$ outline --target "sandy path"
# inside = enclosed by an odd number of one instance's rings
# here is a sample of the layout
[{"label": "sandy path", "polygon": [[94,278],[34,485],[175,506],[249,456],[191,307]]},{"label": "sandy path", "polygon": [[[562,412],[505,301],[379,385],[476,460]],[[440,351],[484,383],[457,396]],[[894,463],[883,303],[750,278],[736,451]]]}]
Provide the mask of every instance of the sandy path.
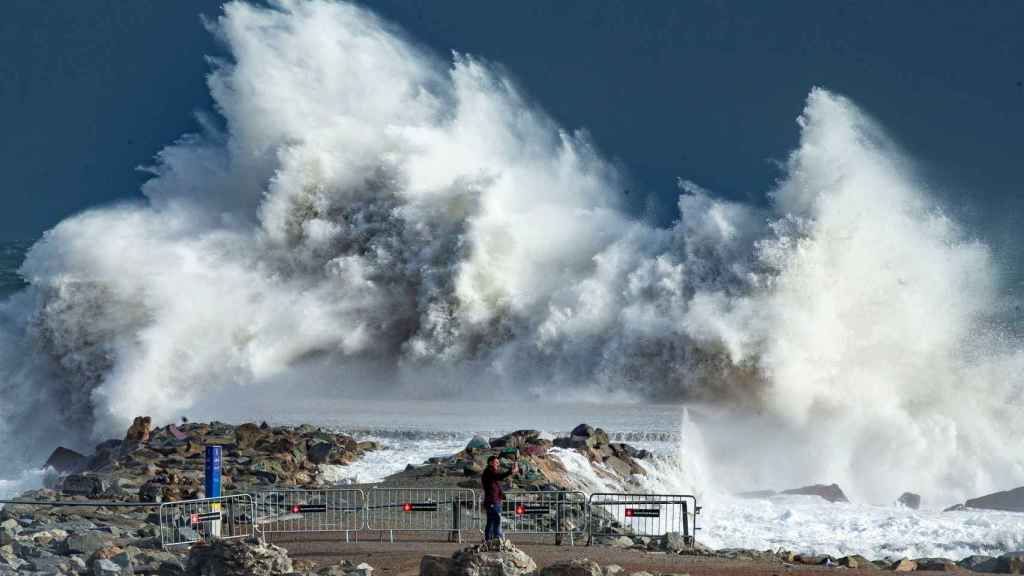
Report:
[{"label": "sandy path", "polygon": [[[834,573],[835,569],[807,566],[789,566],[780,562],[731,560],[626,550],[602,546],[556,546],[551,543],[530,543],[519,541],[518,545],[542,567],[559,561],[586,557],[603,565],[618,564],[630,572],[643,570],[654,573],[685,573],[694,576],[710,575],[723,576],[774,576],[793,573],[804,575]],[[291,536],[270,537],[271,541],[287,549],[292,560],[313,561],[325,566],[346,559],[355,562],[366,562],[376,569],[375,574],[382,576],[418,576],[421,557],[428,554],[450,556],[463,545],[441,541],[404,540],[395,543],[381,542],[375,539],[348,543],[334,534]],[[879,571],[842,569],[844,576],[878,575]]]}]

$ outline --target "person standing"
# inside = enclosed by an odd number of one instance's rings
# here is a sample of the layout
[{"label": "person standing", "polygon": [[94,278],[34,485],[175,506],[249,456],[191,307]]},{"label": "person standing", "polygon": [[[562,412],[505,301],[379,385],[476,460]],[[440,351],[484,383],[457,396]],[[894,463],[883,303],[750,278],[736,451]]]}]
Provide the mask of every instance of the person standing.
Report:
[{"label": "person standing", "polygon": [[513,463],[511,470],[504,472],[499,472],[499,457],[491,456],[488,460],[482,475],[482,485],[484,496],[484,503],[487,519],[484,536],[485,542],[494,539],[502,539],[501,520],[502,506],[504,494],[501,485],[501,481],[518,472],[518,463]]}]

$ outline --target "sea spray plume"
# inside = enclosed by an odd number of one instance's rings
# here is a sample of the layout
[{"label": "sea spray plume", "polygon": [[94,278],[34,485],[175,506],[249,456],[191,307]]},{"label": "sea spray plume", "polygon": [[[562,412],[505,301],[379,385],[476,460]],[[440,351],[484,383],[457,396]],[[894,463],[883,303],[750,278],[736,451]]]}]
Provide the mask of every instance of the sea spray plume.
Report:
[{"label": "sea spray plume", "polygon": [[880,131],[847,101],[819,89],[812,92],[801,120],[802,138],[768,212],[719,199],[683,180],[678,223],[658,229],[628,217],[622,205],[624,179],[598,152],[583,132],[564,132],[488,64],[459,54],[448,64],[424,53],[377,17],[348,3],[276,2],[269,9],[231,2],[210,26],[231,50],[232,60],[216,63],[208,83],[224,122],[163,149],[144,190],[148,202],[96,209],[62,222],[32,249],[22,270],[31,286],[5,307],[0,355],[6,423],[20,429],[40,430],[36,413],[60,414],[45,430],[104,436],[140,412],[166,421],[226,389],[251,385],[326,387],[354,396],[367,387],[404,397],[513,392],[572,397],[590,392],[705,402],[718,419],[700,420],[711,459],[704,474],[724,482],[775,485],[839,480],[847,491],[887,502],[892,487],[956,496],[1024,476],[1010,446],[1024,435],[1002,418],[1022,362],[1012,339],[993,346],[984,319],[996,289],[988,254],[931,206]]},{"label": "sea spray plume", "polygon": [[965,236],[925,195],[897,151],[874,125],[846,99],[815,89],[801,117],[802,141],[787,163],[787,175],[775,192],[773,233],[758,244],[758,257],[767,272],[759,275],[755,292],[721,307],[716,314],[725,334],[745,334],[751,345],[732,350],[736,361],[754,357],[765,380],[763,413],[753,420],[733,418],[737,429],[719,436],[751,446],[735,465],[759,484],[840,481],[856,496],[878,502],[891,501],[901,488],[919,490],[930,498],[958,498],[1020,483],[1024,478],[1018,445],[1024,430],[1010,415],[1021,400],[1017,386],[1024,364],[1019,342],[1008,341],[986,321],[996,301],[995,274],[987,248]]}]

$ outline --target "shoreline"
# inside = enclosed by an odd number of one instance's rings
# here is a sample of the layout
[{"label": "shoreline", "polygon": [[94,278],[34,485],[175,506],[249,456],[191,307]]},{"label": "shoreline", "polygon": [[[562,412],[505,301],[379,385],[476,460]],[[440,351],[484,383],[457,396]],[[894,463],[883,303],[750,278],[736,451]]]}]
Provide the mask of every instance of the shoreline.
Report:
[{"label": "shoreline", "polygon": [[[64,472],[52,489],[33,490],[22,495],[30,499],[52,502],[57,506],[9,505],[0,510],[4,541],[0,548],[0,567],[24,566],[43,558],[52,563],[90,560],[99,548],[115,547],[131,549],[133,554],[167,557],[160,549],[152,509],[134,510],[121,505],[190,499],[202,496],[202,446],[219,443],[224,448],[225,494],[285,486],[325,486],[319,465],[346,466],[380,450],[380,445],[307,425],[287,427],[250,423],[235,426],[217,422],[152,428],[146,418],[138,418],[123,439],[101,442],[94,454],[84,455],[57,448],[47,463]],[[515,479],[509,489],[532,490],[574,490],[576,480],[560,459],[552,456],[560,450],[575,454],[610,481],[621,481],[624,489],[640,487],[628,483],[645,474],[642,463],[652,456],[645,451],[610,440],[616,435],[581,424],[567,436],[557,437],[526,429],[495,438],[475,438],[457,453],[413,465],[371,486],[414,486],[424,488],[466,488],[477,486],[483,462],[491,454],[502,456],[512,449],[529,474]],[[834,567],[900,570],[936,568],[996,572],[1016,566],[1013,554],[942,559],[891,557],[871,559],[856,555],[848,556],[793,552],[781,549],[703,548],[699,532],[696,554],[708,559],[708,571],[740,569],[758,572]],[[518,535],[512,540],[537,549],[540,558],[555,560],[576,554],[635,556],[651,567],[664,560],[663,555],[693,557],[694,550],[666,550],[658,537],[631,535],[627,528],[611,535],[604,545],[554,551]],[[365,552],[367,557],[394,554],[397,569],[403,570],[411,550],[446,550],[446,544],[423,540],[402,542],[398,548],[378,548],[365,540],[357,545],[311,539],[287,542],[300,558],[348,559]],[[838,486],[809,486],[795,492],[846,500]],[[86,507],[65,508],[55,504],[68,498]],[[84,539],[93,541],[82,549],[67,542]]]}]

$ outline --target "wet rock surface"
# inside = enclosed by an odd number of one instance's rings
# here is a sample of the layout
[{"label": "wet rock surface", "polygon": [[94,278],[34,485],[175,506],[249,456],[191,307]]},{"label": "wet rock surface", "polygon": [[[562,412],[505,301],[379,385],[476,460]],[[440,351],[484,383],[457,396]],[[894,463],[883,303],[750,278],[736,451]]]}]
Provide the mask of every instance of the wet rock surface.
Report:
[{"label": "wet rock surface", "polygon": [[64,495],[127,501],[155,502],[192,499],[203,496],[205,446],[218,445],[222,447],[222,489],[224,493],[239,492],[270,486],[286,487],[315,485],[319,483],[319,464],[349,464],[379,446],[371,442],[358,442],[352,437],[309,426],[279,427],[249,423],[236,426],[217,422],[174,425],[151,429],[147,416],[135,419],[124,440],[109,440],[98,445],[93,455],[85,457],[59,447],[49,459],[75,472],[63,476],[55,487]]},{"label": "wet rock surface", "polygon": [[422,464],[411,464],[403,471],[386,478],[383,483],[391,485],[421,485],[452,486],[479,489],[480,477],[490,457],[497,456],[503,469],[508,469],[516,462],[520,468],[520,474],[508,478],[506,488],[510,490],[571,490],[579,488],[579,479],[572,477],[559,459],[553,456],[554,449],[574,451],[583,456],[592,466],[595,475],[611,484],[628,488],[635,483],[635,478],[647,474],[639,462],[650,457],[650,453],[624,443],[611,442],[605,430],[580,423],[568,436],[557,437],[534,430],[519,430],[497,438],[474,437],[463,450],[450,456],[433,458]]}]

